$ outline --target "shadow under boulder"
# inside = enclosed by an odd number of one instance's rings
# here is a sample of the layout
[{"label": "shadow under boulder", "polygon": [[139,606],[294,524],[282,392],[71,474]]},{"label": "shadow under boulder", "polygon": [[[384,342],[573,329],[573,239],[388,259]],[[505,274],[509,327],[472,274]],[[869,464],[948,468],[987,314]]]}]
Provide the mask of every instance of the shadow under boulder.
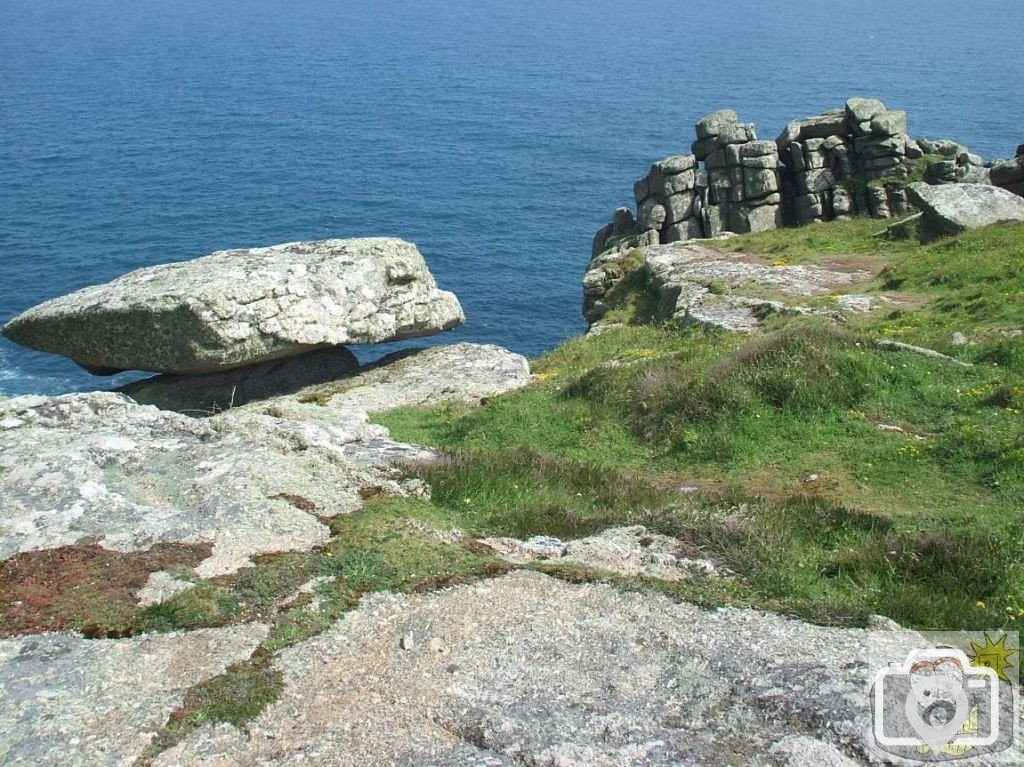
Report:
[{"label": "shadow under boulder", "polygon": [[359,369],[359,362],[348,348],[339,346],[308,353],[304,355],[237,368],[228,371],[203,375],[160,375],[132,383],[117,389],[139,403],[194,416],[206,416],[255,401],[294,393],[302,389],[335,380]]}]

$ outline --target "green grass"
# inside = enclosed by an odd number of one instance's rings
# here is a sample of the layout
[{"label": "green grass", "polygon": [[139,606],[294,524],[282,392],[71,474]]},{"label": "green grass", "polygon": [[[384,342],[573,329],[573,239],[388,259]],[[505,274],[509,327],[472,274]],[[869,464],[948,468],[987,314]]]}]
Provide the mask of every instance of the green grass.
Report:
[{"label": "green grass", "polygon": [[814,261],[829,257],[855,255],[874,255],[889,259],[898,259],[902,254],[916,250],[920,247],[912,242],[894,242],[880,239],[874,236],[885,227],[885,223],[866,217],[856,217],[849,220],[832,222],[793,229],[785,228],[731,238],[715,244],[725,251],[741,252],[773,258],[784,258],[790,263]]},{"label": "green grass", "polygon": [[602,320],[608,323],[643,324],[652,322],[657,314],[659,301],[647,290],[647,276],[642,268],[643,262],[642,250],[634,249],[627,252],[618,264],[622,274],[621,278],[601,300],[608,308]]},{"label": "green grass", "polygon": [[[570,342],[532,364],[539,383],[476,408],[451,407],[394,411],[377,417],[397,438],[441,447],[448,456],[435,466],[414,469],[434,487],[433,506],[477,534],[582,536],[613,524],[642,523],[675,536],[731,567],[737,578],[702,587],[647,585],[695,601],[759,605],[826,622],[859,622],[876,611],[918,628],[1014,626],[1024,598],[1020,559],[1024,489],[1024,339],[1011,333],[1024,325],[1024,226],[994,226],[930,245],[881,239],[877,220],[852,221],[734,238],[724,246],[787,263],[837,262],[881,272],[866,289],[891,299],[894,308],[853,319],[845,329],[828,328],[809,318],[780,317],[769,322],[769,332],[757,338],[653,324],[629,324]],[[973,363],[970,367],[878,345],[881,338],[928,346]],[[620,297],[621,307],[641,306],[650,299]],[[952,332],[962,332],[972,343],[954,347]],[[646,290],[644,280],[634,276],[629,290]],[[695,495],[677,492],[683,484],[701,488]]]},{"label": "green grass", "polygon": [[431,484],[434,504],[444,509],[461,528],[474,535],[498,535],[520,537],[547,535],[566,538],[577,538],[598,532],[610,526],[643,518],[651,510],[665,507],[675,496],[666,478],[635,470],[627,471],[606,465],[568,460],[522,448],[512,450],[446,454],[437,462],[416,468],[416,473]]},{"label": "green grass", "polygon": [[261,713],[265,707],[276,700],[283,689],[283,680],[280,672],[269,668],[267,663],[261,659],[232,665],[227,671],[192,688],[185,705],[188,712],[184,718],[189,725],[212,724],[224,722],[241,727]]},{"label": "green grass", "polygon": [[[651,588],[702,604],[738,604],[776,609],[823,623],[860,624],[871,614],[884,613],[911,625],[951,628],[1000,625],[1007,620],[1001,611],[1020,602],[1011,587],[1018,582],[1019,514],[1008,520],[976,518],[959,509],[943,514],[898,515],[860,510],[814,495],[772,498],[726,489],[680,494],[678,476],[652,475],[543,456],[523,450],[506,453],[486,452],[448,456],[443,462],[417,470],[435,489],[433,503],[473,535],[553,535],[568,539],[589,535],[611,526],[638,524],[677,538],[686,549],[709,556],[738,574],[735,578],[710,578],[674,584],[616,578],[590,572],[588,576],[637,588]],[[578,567],[553,566],[542,569],[577,580],[585,576]]]},{"label": "green grass", "polygon": [[[793,230],[785,229],[733,238],[721,244],[724,249],[750,253],[790,264],[845,261],[852,266],[877,266],[879,274],[869,287],[871,292],[894,301],[893,308],[850,320],[857,328],[874,335],[922,345],[972,362],[1005,365],[1021,370],[1023,346],[1005,336],[1024,327],[1024,225],[997,224],[923,246],[913,239],[891,240],[876,236],[883,227],[877,220],[855,219]],[[951,341],[955,332],[964,333],[973,344],[956,348]]]},{"label": "green grass", "polygon": [[183,705],[171,715],[167,723],[134,763],[133,767],[149,767],[160,754],[179,743],[200,726],[227,723],[243,729],[267,707],[278,699],[284,687],[282,674],[270,666],[270,655],[258,650],[249,660],[234,664],[221,674],[193,686],[187,691]]}]

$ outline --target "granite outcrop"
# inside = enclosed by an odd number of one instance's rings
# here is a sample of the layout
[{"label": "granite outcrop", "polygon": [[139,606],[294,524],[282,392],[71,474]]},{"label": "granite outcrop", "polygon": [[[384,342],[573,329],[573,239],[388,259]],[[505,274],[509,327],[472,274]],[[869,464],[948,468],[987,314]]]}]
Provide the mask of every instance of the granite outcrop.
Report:
[{"label": "granite outcrop", "polygon": [[[869,680],[889,662],[900,662],[924,640],[913,631],[827,628],[757,611],[727,608],[711,610],[601,584],[570,584],[536,572],[523,571],[430,595],[373,595],[329,631],[301,645],[284,650],[273,661],[285,679],[282,697],[242,731],[228,725],[205,727],[157,758],[153,767],[239,767],[256,764],[328,764],[342,767],[371,764],[409,765],[515,767],[650,767],[747,765],[751,767],[847,767],[895,763],[870,741]],[[1020,765],[1019,748],[977,758],[985,765]]]},{"label": "granite outcrop", "polygon": [[888,218],[912,212],[906,191],[907,184],[922,180],[935,184],[960,183],[992,183],[1017,192],[1024,181],[1024,156],[985,167],[983,159],[955,141],[909,137],[907,112],[889,108],[877,99],[853,97],[841,108],[788,123],[776,140],[760,140],[754,124],[741,121],[735,110],[722,109],[697,120],[691,153],[672,156],[653,163],[647,174],[634,183],[635,210],[625,207],[615,210],[612,221],[600,229],[593,240],[592,259],[607,251],[715,237],[727,232],[739,234],[860,215]]},{"label": "granite outcrop", "polygon": [[990,179],[991,183],[1017,195],[1024,196],[1024,143],[1017,147],[1016,158],[996,161],[990,171]]},{"label": "granite outcrop", "polygon": [[[656,319],[670,319],[681,325],[700,324],[745,333],[756,331],[767,316],[781,312],[812,314],[842,322],[848,313],[867,312],[879,305],[879,298],[856,293],[857,286],[871,279],[875,273],[856,264],[837,263],[831,267],[774,263],[765,258],[721,249],[714,241],[701,240],[631,248],[632,268],[638,270],[655,304]],[[624,253],[610,250],[592,261],[584,278],[586,318],[593,324],[601,321],[613,306],[617,287],[624,278]],[[823,306],[820,301],[824,296],[833,299]]]}]

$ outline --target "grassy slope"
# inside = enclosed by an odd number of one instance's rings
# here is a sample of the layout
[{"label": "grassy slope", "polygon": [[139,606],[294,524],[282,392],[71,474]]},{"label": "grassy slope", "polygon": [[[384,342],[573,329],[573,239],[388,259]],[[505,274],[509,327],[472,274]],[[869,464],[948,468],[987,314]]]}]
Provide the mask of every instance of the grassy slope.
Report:
[{"label": "grassy slope", "polygon": [[[858,622],[877,612],[918,627],[989,627],[1015,624],[1024,606],[1021,517],[1024,506],[1024,339],[1012,336],[1024,323],[1024,226],[995,226],[927,246],[876,239],[878,221],[858,220],[735,238],[726,246],[789,263],[844,261],[875,264],[882,271],[867,289],[893,299],[887,309],[855,319],[840,332],[806,318],[774,317],[761,338],[642,324],[649,301],[624,294],[619,318],[635,321],[597,336],[575,339],[533,363],[539,383],[473,410],[454,407],[396,411],[378,416],[396,438],[439,446],[452,453],[448,462],[419,471],[434,486],[434,506],[468,529],[483,533],[579,535],[620,522],[642,521],[724,561],[739,575],[733,582],[689,584],[680,596],[713,603],[728,601],[780,609],[824,622]],[[970,368],[876,345],[876,339],[893,339],[935,348],[972,363]],[[963,332],[973,343],[954,347],[952,333]]]}]

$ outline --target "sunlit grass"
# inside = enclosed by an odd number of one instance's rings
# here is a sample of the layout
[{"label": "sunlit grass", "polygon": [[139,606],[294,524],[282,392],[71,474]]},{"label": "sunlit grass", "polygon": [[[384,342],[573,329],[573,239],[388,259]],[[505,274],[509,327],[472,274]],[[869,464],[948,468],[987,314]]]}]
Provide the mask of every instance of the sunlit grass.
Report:
[{"label": "sunlit grass", "polygon": [[[806,318],[780,318],[765,335],[754,338],[719,332],[630,324],[570,342],[532,364],[541,381],[518,393],[493,398],[483,408],[404,410],[379,416],[397,438],[439,446],[451,454],[437,466],[418,470],[435,488],[434,502],[479,531],[578,536],[612,524],[641,522],[671,533],[717,555],[738,573],[742,585],[716,591],[717,597],[789,611],[820,620],[861,620],[876,611],[916,627],[980,627],[1015,621],[1024,592],[1020,555],[1024,501],[1024,338],[1013,331],[1024,327],[1024,226],[995,226],[929,245],[878,238],[878,221],[858,220],[734,238],[725,246],[795,263],[858,258],[882,270],[870,288],[880,295],[915,296],[913,305],[869,315],[840,330]],[[878,345],[885,338],[929,346],[974,364],[967,366]],[[672,489],[696,485],[702,492],[684,497]],[[637,483],[649,485],[650,496],[638,502]],[[622,307],[643,306],[642,300],[622,298]],[[961,333],[970,343],[955,345],[952,333]],[[739,517],[724,508],[745,508]]]}]

